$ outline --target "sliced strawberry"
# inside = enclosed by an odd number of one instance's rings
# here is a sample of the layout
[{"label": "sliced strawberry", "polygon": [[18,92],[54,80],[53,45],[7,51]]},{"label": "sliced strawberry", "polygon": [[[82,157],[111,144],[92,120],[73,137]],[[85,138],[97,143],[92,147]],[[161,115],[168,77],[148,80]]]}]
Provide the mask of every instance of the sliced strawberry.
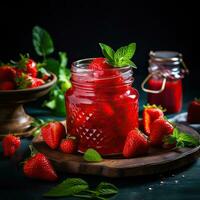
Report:
[{"label": "sliced strawberry", "polygon": [[45,84],[44,80],[37,78],[30,78],[31,82],[31,85],[27,87],[30,88],[35,88]]},{"label": "sliced strawberry", "polygon": [[3,152],[4,152],[4,156],[12,157],[20,146],[21,143],[20,138],[13,136],[15,135],[9,134],[6,136],[5,136],[2,142]]},{"label": "sliced strawberry", "polygon": [[101,70],[111,68],[113,67],[107,63],[105,58],[100,57],[98,58],[94,58],[90,64],[89,63],[88,69],[97,70]]},{"label": "sliced strawberry", "polygon": [[26,68],[28,69],[26,69],[28,74],[33,77],[36,78],[37,76],[38,71],[37,68],[36,62],[31,59],[27,59],[26,64]]},{"label": "sliced strawberry", "polygon": [[154,105],[146,105],[148,106],[144,106],[143,117],[144,129],[146,134],[149,135],[150,133],[150,129],[152,124],[155,120],[159,118],[163,118],[164,116],[163,110],[162,107]]},{"label": "sliced strawberry", "polygon": [[52,181],[56,181],[58,178],[58,177],[50,162],[45,156],[45,155],[41,153],[38,153],[36,154],[25,162],[23,169],[25,175],[30,178],[42,180]]},{"label": "sliced strawberry", "polygon": [[16,86],[14,82],[12,81],[2,81],[4,82],[0,82],[0,90],[11,90],[15,89]]},{"label": "sliced strawberry", "polygon": [[196,99],[194,100],[189,104],[188,109],[187,121],[190,123],[200,123],[200,99]]},{"label": "sliced strawberry", "polygon": [[169,135],[173,133],[174,128],[172,124],[166,120],[162,118],[160,118],[156,120],[152,123],[150,130],[150,144],[156,146],[161,146],[165,143],[163,141],[164,137]]},{"label": "sliced strawberry", "polygon": [[62,139],[65,137],[66,133],[65,128],[63,124],[59,122],[51,122],[41,128],[41,132],[44,140],[47,145],[51,148],[54,149],[58,148],[59,145]]},{"label": "sliced strawberry", "polygon": [[14,81],[15,77],[16,77],[16,73],[13,67],[5,65],[6,66],[0,66],[0,82],[7,81]]},{"label": "sliced strawberry", "polygon": [[137,129],[133,129],[135,130],[130,131],[127,136],[124,147],[123,152],[123,156],[126,158],[130,158],[132,157],[145,155],[148,151],[149,147],[149,145],[148,141],[146,137],[142,132]]}]

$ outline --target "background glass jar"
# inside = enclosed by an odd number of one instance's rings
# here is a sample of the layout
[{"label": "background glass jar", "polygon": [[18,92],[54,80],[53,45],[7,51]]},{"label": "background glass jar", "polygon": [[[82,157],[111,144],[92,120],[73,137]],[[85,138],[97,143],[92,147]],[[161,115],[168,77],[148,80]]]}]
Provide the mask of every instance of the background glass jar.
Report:
[{"label": "background glass jar", "polygon": [[[153,104],[160,105],[167,110],[167,113],[176,113],[181,111],[182,107],[182,78],[184,78],[184,74],[189,72],[182,58],[182,54],[177,52],[167,51],[154,51],[156,52],[151,51],[149,55],[150,55],[149,64],[149,69],[148,67],[149,74],[143,82],[142,87],[143,90],[148,93],[147,99],[149,104]],[[148,89],[144,87],[147,81]],[[181,64],[182,64],[184,68],[181,68]]]},{"label": "background glass jar", "polygon": [[88,69],[88,66],[93,59],[85,59],[74,62],[71,69],[72,75],[71,80],[72,84],[72,88],[67,91],[65,96],[66,98],[67,124],[67,132],[71,135],[78,137],[78,148],[79,152],[84,152],[89,148],[93,148],[103,155],[122,153],[123,148],[126,137],[129,131],[137,127],[138,127],[138,93],[136,89],[132,88],[133,78],[132,67],[114,68],[99,70],[94,70]]}]

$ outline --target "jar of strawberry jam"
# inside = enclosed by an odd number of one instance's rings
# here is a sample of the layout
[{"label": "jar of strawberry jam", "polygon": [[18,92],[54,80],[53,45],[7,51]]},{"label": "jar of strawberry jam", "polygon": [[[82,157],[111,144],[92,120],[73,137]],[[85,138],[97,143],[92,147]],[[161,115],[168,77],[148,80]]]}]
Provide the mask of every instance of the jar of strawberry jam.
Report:
[{"label": "jar of strawberry jam", "polygon": [[[108,63],[99,68],[99,65],[90,65],[94,59],[85,59],[74,62],[72,65],[71,71],[72,75],[71,78],[72,86],[66,93],[67,127],[67,132],[78,139],[78,152],[84,152],[89,148],[95,148],[100,154],[105,155],[118,154],[122,152],[127,134],[131,130],[138,127],[138,91],[132,87],[133,79],[133,73],[132,68],[128,66],[121,68],[107,67]],[[96,58],[96,60],[101,60],[105,58]]]},{"label": "jar of strawberry jam", "polygon": [[[148,93],[147,99],[149,104],[153,104],[160,105],[167,110],[168,114],[180,112],[182,108],[182,79],[184,78],[184,74],[189,72],[182,58],[182,54],[177,52],[167,51],[154,51],[156,52],[151,51],[149,55],[150,55],[149,64],[149,69],[148,67],[149,74],[143,82],[142,87],[143,90]],[[148,89],[144,88],[147,81]],[[181,68],[181,64],[183,67],[185,68]]]}]

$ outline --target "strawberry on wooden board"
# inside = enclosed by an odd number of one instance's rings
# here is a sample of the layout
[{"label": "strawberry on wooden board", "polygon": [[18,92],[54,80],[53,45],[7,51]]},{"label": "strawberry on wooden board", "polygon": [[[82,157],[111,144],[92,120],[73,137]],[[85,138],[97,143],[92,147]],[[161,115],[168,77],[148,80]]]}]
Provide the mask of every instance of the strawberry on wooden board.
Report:
[{"label": "strawberry on wooden board", "polygon": [[20,146],[21,143],[20,138],[15,136],[11,134],[9,134],[5,136],[2,142],[3,152],[4,156],[12,157]]},{"label": "strawberry on wooden board", "polygon": [[11,90],[15,89],[16,86],[14,82],[12,81],[2,81],[4,82],[0,82],[0,90]]},{"label": "strawberry on wooden board", "polygon": [[138,129],[133,129],[135,130],[130,131],[127,136],[124,147],[123,151],[123,155],[125,158],[129,158],[139,156],[145,155],[147,153],[149,148],[149,144],[146,136]]},{"label": "strawberry on wooden board", "polygon": [[64,125],[60,122],[49,122],[49,123],[41,128],[41,132],[44,140],[47,145],[51,148],[54,149],[58,148],[58,145],[59,147],[61,141],[66,135],[66,133]]},{"label": "strawberry on wooden board", "polygon": [[188,111],[187,120],[189,123],[200,123],[200,98],[197,99],[197,98],[191,102],[188,107]]},{"label": "strawberry on wooden board", "polygon": [[163,118],[164,117],[164,113],[162,112],[164,112],[161,106],[151,105],[148,104],[147,106],[144,106],[143,115],[143,121],[145,133],[148,135],[150,134],[150,129],[152,124],[155,120],[159,118]]},{"label": "strawberry on wooden board", "polygon": [[26,161],[23,167],[24,174],[28,177],[30,178],[42,180],[52,181],[56,181],[58,178],[58,177],[52,166],[50,162],[45,156],[45,155],[41,153],[37,153],[32,157],[27,160]]},{"label": "strawberry on wooden board", "polygon": [[0,82],[7,81],[14,81],[15,77],[16,77],[16,73],[15,69],[11,66],[4,65],[6,66],[0,66]]},{"label": "strawberry on wooden board", "polygon": [[75,139],[73,138],[69,138],[71,137],[64,139],[63,139],[60,144],[60,149],[63,153],[72,154],[77,152],[77,143]]},{"label": "strawberry on wooden board", "polygon": [[174,128],[172,124],[168,121],[162,118],[160,118],[156,120],[152,123],[150,130],[150,143],[151,145],[160,147],[164,144],[163,140],[165,139],[163,138],[173,133]]}]

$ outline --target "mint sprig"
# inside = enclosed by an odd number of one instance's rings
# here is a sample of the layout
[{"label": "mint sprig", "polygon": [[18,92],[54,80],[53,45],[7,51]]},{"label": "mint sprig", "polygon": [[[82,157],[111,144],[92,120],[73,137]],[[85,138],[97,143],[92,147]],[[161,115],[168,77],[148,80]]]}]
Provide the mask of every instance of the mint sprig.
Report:
[{"label": "mint sprig", "polygon": [[99,43],[100,46],[103,54],[105,58],[106,58],[108,63],[115,67],[121,67],[130,66],[136,68],[136,66],[132,60],[131,62],[131,60],[135,53],[136,47],[136,43],[130,43],[129,45],[121,47],[115,52],[111,47],[103,43]]},{"label": "mint sprig", "polygon": [[165,143],[168,144],[176,144],[176,147],[195,147],[199,145],[200,145],[200,141],[199,138],[197,138],[190,134],[183,132],[181,132],[178,128],[174,128],[173,134],[165,137],[164,140]]},{"label": "mint sprig", "polygon": [[49,197],[59,197],[57,198],[64,197],[76,197],[82,199],[90,199],[109,200],[107,199],[118,193],[118,188],[114,185],[110,183],[102,182],[94,189],[91,189],[86,181],[82,179],[78,178],[68,178],[58,185],[53,188],[42,196]]},{"label": "mint sprig", "polygon": [[103,160],[101,156],[95,149],[89,148],[89,150],[88,148],[86,152],[85,152],[83,157],[84,159],[85,160],[89,162],[99,162]]}]

